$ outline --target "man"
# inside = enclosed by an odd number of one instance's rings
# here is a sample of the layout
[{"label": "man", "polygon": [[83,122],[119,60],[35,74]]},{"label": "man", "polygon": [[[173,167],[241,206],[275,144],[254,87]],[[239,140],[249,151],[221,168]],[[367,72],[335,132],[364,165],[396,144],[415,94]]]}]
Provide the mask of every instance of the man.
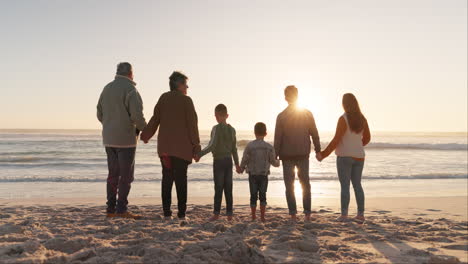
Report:
[{"label": "man", "polygon": [[114,80],[105,86],[100,96],[97,106],[97,118],[102,124],[103,128],[102,132],[103,140],[107,155],[107,160],[109,173],[107,180],[107,217],[120,217],[137,219],[141,217],[127,211],[128,200],[127,199],[134,176],[134,165],[138,133],[145,128],[146,122],[143,113],[143,105],[141,97],[135,87],[136,83],[133,80],[133,72],[131,64],[126,61],[117,65],[117,72]]},{"label": "man", "polygon": [[304,212],[306,221],[310,221],[311,207],[311,191],[309,177],[309,155],[311,151],[311,143],[310,136],[312,138],[316,154],[321,151],[320,141],[314,118],[311,112],[305,109],[301,109],[297,107],[298,89],[294,86],[289,86],[284,89],[285,99],[288,103],[288,107],[277,116],[274,142],[274,146],[276,153],[282,161],[283,165],[283,174],[286,191],[286,196],[290,215],[292,220],[296,221],[297,208],[294,190],[295,168],[302,187]]},{"label": "man", "polygon": [[170,220],[172,217],[171,205],[172,187],[175,181],[178,203],[178,218],[183,221],[185,218],[187,198],[187,172],[188,166],[197,153],[201,151],[198,127],[198,118],[192,100],[187,94],[188,87],[187,82],[188,77],[179,72],[173,72],[169,79],[170,91],[161,95],[154,109],[154,114],[140,137],[146,144],[156,132],[159,126],[157,150],[162,166],[162,180],[161,184],[163,208],[165,220]]}]

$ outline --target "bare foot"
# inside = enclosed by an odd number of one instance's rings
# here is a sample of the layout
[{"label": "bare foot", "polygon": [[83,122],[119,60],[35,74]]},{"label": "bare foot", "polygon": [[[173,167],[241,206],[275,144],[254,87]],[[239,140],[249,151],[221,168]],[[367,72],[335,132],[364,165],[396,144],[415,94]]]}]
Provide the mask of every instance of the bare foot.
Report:
[{"label": "bare foot", "polygon": [[266,221],[265,217],[261,217],[261,222],[265,223]]},{"label": "bare foot", "polygon": [[363,222],[365,221],[365,217],[363,215],[359,215],[353,218],[355,219],[355,220],[362,223]]},{"label": "bare foot", "polygon": [[227,220],[230,221],[232,221],[233,217],[234,216],[229,215],[231,216],[227,216]]},{"label": "bare foot", "polygon": [[297,218],[296,214],[291,214],[291,221],[296,222],[297,220]]},{"label": "bare foot", "polygon": [[344,222],[348,221],[348,216],[346,215],[342,215],[336,219],[338,222]]},{"label": "bare foot", "polygon": [[254,214],[255,215],[251,215],[251,220],[254,221],[256,220],[256,215]]},{"label": "bare foot", "polygon": [[315,221],[317,219],[313,217],[312,218],[311,214],[306,214],[305,217],[304,221],[309,221],[307,222],[311,221]]},{"label": "bare foot", "polygon": [[209,217],[209,221],[215,221],[219,219],[219,215],[213,215],[210,219]]}]

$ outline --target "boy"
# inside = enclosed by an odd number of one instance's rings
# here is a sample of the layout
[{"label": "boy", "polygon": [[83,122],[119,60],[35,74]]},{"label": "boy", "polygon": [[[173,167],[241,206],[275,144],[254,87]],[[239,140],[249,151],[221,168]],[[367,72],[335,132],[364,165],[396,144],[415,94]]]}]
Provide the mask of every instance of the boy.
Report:
[{"label": "boy", "polygon": [[256,220],[256,211],[257,197],[259,197],[260,203],[261,221],[265,222],[266,199],[266,195],[268,183],[268,179],[270,164],[275,167],[279,167],[280,163],[276,158],[275,150],[272,145],[264,141],[264,137],[267,135],[266,124],[259,122],[255,124],[254,129],[256,140],[250,142],[245,149],[240,167],[242,173],[246,168],[249,175],[249,183],[251,198],[250,196],[252,220]]},{"label": "boy", "polygon": [[211,151],[214,159],[213,168],[215,188],[214,207],[213,216],[209,219],[212,221],[219,219],[223,191],[224,191],[226,203],[226,214],[230,222],[232,220],[233,208],[232,185],[233,185],[232,174],[233,165],[232,160],[233,158],[236,168],[236,172],[240,171],[238,154],[236,144],[236,131],[232,126],[226,123],[228,116],[227,108],[224,104],[220,104],[215,107],[215,115],[218,125],[213,126],[211,133],[211,138],[209,144],[197,156],[196,161]]}]

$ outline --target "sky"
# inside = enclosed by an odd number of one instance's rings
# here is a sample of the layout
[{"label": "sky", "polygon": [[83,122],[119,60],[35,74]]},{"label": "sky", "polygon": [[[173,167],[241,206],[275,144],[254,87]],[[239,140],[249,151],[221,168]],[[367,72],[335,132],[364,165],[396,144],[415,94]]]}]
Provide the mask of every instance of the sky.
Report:
[{"label": "sky", "polygon": [[295,85],[299,88],[300,104],[313,112],[319,131],[333,131],[342,112],[341,96],[348,91],[355,94],[372,130],[385,131],[467,131],[467,0],[325,1],[224,1],[214,0],[172,1],[62,1],[22,0],[18,1],[0,1],[0,70],[3,74],[0,114],[0,128],[97,129],[101,127],[96,118],[96,104],[103,87],[114,78],[117,63],[127,61],[133,64],[137,87],[143,99],[145,116],[149,121],[154,106],[160,95],[168,90],[168,76],[177,69],[189,76],[189,95],[193,99],[199,118],[199,129],[210,129],[215,123],[213,109],[219,103],[226,103],[230,115],[228,122],[239,130],[251,130],[256,122],[262,121],[273,131],[276,116],[287,106],[282,90],[288,85]]}]

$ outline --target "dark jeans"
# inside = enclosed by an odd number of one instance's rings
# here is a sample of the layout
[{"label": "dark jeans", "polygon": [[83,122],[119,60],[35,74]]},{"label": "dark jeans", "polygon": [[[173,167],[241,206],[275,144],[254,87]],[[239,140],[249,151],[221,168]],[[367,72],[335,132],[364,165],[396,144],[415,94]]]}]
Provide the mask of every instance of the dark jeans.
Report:
[{"label": "dark jeans", "polygon": [[267,204],[266,199],[266,195],[268,184],[268,176],[266,175],[250,175],[249,173],[249,177],[250,199],[250,206],[252,207],[256,207],[257,202],[258,198],[260,201],[260,205],[264,205],[263,206]]},{"label": "dark jeans", "polygon": [[[127,198],[134,178],[134,174],[135,154],[136,148],[122,148],[106,147],[108,170],[109,171],[107,181],[107,213],[126,213],[128,202]],[[118,193],[118,199],[116,198]]]},{"label": "dark jeans", "polygon": [[289,210],[289,214],[297,214],[297,209],[294,189],[295,175],[295,168],[297,168],[298,177],[302,187],[303,202],[304,214],[311,214],[311,188],[309,178],[309,159],[301,159],[299,160],[283,160],[283,173],[284,181],[286,189],[286,194],[287,202]]},{"label": "dark jeans", "polygon": [[231,216],[233,213],[233,198],[232,194],[233,180],[232,178],[233,174],[233,166],[232,157],[220,159],[215,159],[213,162],[214,186],[215,191],[214,202],[214,211],[215,216],[220,214],[222,198],[223,190],[225,195],[226,205],[226,215]]},{"label": "dark jeans", "polygon": [[358,215],[364,215],[364,204],[365,200],[364,193],[361,183],[361,179],[364,165],[364,161],[359,161],[354,159],[350,157],[337,157],[337,169],[341,187],[341,211],[342,215],[348,215],[348,211],[350,199],[350,182],[352,182],[353,187],[355,194],[358,210]]},{"label": "dark jeans", "polygon": [[163,161],[161,158],[162,170],[163,175],[161,185],[164,216],[166,217],[172,215],[171,207],[172,197],[172,186],[175,181],[177,195],[178,205],[178,214],[177,214],[179,218],[185,217],[186,210],[187,196],[187,172],[188,166],[191,162],[175,157],[169,157],[171,165],[171,168],[166,168]]}]

